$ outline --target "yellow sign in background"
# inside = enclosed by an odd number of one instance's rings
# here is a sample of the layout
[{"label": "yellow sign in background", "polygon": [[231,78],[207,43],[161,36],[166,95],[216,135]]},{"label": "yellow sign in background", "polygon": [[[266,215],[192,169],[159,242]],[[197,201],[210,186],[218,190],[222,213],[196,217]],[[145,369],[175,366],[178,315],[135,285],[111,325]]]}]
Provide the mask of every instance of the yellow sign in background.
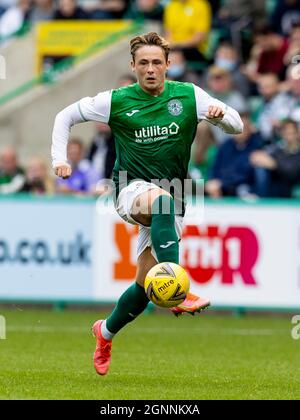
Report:
[{"label": "yellow sign in background", "polygon": [[75,56],[83,52],[93,45],[111,35],[131,27],[132,21],[117,20],[115,21],[69,21],[45,22],[37,25],[37,69],[39,73],[42,70],[43,56]]}]

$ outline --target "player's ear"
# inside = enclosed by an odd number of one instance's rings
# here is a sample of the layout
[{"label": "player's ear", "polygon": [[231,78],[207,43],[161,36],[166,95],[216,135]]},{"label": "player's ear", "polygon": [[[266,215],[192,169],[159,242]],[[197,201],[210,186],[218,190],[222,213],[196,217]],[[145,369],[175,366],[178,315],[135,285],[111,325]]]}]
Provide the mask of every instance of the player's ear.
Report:
[{"label": "player's ear", "polygon": [[168,70],[170,65],[170,61],[168,58],[166,65],[166,70]]},{"label": "player's ear", "polygon": [[130,61],[132,71],[135,72],[135,63],[132,59],[131,62]]}]

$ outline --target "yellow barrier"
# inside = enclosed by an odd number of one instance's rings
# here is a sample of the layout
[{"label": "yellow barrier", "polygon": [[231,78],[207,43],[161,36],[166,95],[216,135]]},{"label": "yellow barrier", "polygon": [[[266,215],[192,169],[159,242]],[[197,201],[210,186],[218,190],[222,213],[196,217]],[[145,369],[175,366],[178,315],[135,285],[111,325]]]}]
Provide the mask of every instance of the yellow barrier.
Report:
[{"label": "yellow barrier", "polygon": [[94,44],[100,41],[110,35],[128,28],[132,25],[132,21],[116,20],[111,21],[72,21],[64,22],[60,21],[54,22],[45,22],[37,25],[36,40],[37,38],[36,59],[36,69],[38,74],[42,73],[43,59],[46,56],[62,57],[71,56],[75,56],[86,50]]}]

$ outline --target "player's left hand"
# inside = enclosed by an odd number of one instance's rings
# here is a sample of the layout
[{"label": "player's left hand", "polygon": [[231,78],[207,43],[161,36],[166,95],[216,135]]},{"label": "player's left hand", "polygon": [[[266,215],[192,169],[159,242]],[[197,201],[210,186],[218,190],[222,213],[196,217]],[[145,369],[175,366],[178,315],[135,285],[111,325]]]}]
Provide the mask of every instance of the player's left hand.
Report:
[{"label": "player's left hand", "polygon": [[209,106],[208,111],[206,114],[206,118],[208,119],[215,120],[222,120],[225,114],[225,113],[221,107],[217,106]]}]

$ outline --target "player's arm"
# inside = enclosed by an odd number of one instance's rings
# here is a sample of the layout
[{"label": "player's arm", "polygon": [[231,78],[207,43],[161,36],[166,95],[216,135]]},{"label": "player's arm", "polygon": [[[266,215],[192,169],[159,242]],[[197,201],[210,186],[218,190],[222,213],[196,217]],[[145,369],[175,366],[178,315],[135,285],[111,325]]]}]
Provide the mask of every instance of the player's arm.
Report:
[{"label": "player's arm", "polygon": [[214,125],[219,127],[225,132],[229,134],[240,134],[243,130],[243,123],[240,116],[238,112],[229,106],[222,102],[211,96],[206,92],[202,89],[197,86],[194,86],[195,90],[196,103],[198,120],[200,121],[205,120]]},{"label": "player's arm", "polygon": [[57,114],[55,119],[52,136],[52,145],[51,149],[52,165],[56,175],[63,178],[68,178],[72,172],[71,167],[67,159],[67,147],[72,127],[77,124],[88,121],[108,122],[109,120],[111,103],[111,91],[101,92],[96,97],[87,97],[65,108]]}]

